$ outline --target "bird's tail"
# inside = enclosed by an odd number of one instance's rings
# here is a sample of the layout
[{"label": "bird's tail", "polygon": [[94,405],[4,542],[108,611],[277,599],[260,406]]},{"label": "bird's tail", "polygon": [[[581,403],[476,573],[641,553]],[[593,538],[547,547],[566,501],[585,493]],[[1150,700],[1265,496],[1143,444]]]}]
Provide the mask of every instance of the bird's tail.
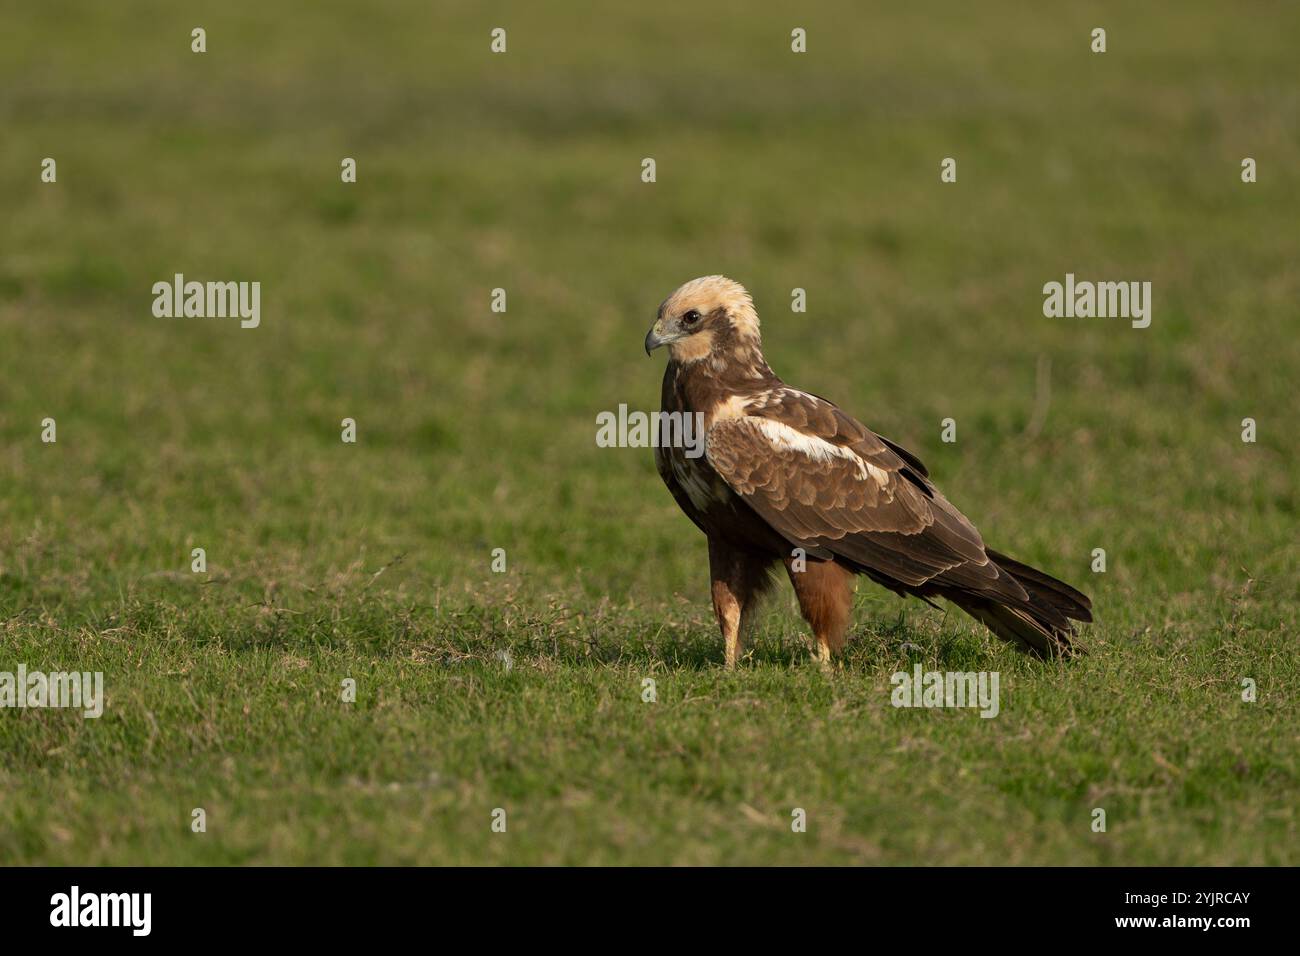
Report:
[{"label": "bird's tail", "polygon": [[1036,656],[1044,658],[1075,656],[1085,652],[1075,641],[1076,633],[1073,622],[1092,622],[1091,602],[1085,594],[1041,571],[989,550],[988,554],[1003,572],[1014,578],[1027,595],[1023,601],[1008,597],[957,591],[945,595],[952,602],[985,625],[997,636]]}]

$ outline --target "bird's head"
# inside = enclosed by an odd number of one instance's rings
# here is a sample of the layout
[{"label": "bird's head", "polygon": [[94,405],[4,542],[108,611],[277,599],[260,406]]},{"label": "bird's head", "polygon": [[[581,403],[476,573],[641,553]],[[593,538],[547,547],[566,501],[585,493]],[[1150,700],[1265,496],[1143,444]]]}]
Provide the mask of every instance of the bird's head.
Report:
[{"label": "bird's head", "polygon": [[693,279],[677,289],[659,307],[657,319],[644,341],[647,355],[660,346],[667,345],[673,362],[690,364],[712,356],[715,364],[733,354],[737,357],[760,349],[759,321],[749,293],[739,283],[719,275]]}]

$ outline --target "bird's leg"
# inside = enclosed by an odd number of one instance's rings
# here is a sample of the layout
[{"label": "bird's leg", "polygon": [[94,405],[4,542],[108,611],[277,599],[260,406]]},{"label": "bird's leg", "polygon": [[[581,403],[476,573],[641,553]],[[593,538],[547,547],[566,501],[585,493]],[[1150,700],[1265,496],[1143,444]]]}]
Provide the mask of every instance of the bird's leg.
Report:
[{"label": "bird's leg", "polygon": [[806,560],[798,565],[788,557],[785,563],[803,615],[812,629],[816,642],[816,657],[822,666],[828,666],[833,654],[842,651],[851,615],[852,599],[855,584],[852,572],[833,561]]},{"label": "bird's leg", "polygon": [[712,601],[724,643],[725,661],[728,668],[735,667],[743,652],[742,626],[753,607],[765,574],[765,565],[746,552],[734,548],[717,539],[710,537],[709,550]]},{"label": "bird's leg", "polygon": [[712,594],[714,607],[724,642],[725,663],[728,668],[735,666],[741,654],[740,615],[740,606],[738,598],[730,588],[726,581],[715,578],[712,583]]}]

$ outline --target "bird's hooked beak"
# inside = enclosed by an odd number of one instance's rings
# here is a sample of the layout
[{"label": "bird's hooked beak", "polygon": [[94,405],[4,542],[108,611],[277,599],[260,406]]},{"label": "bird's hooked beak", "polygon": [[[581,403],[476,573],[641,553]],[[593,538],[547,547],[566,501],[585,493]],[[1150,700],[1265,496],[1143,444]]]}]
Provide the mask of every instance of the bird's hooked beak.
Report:
[{"label": "bird's hooked beak", "polygon": [[660,321],[656,321],[647,334],[645,340],[645,349],[648,357],[655,349],[667,343],[671,340],[662,334],[662,325]]}]

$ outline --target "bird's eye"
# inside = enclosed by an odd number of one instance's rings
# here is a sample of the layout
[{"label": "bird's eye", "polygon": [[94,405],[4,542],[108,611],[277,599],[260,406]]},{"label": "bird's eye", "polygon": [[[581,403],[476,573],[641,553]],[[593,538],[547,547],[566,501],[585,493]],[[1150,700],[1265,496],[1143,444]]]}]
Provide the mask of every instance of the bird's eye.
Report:
[{"label": "bird's eye", "polygon": [[698,322],[701,317],[699,312],[693,309],[688,311],[683,315],[682,320],[684,325],[692,325]]}]

